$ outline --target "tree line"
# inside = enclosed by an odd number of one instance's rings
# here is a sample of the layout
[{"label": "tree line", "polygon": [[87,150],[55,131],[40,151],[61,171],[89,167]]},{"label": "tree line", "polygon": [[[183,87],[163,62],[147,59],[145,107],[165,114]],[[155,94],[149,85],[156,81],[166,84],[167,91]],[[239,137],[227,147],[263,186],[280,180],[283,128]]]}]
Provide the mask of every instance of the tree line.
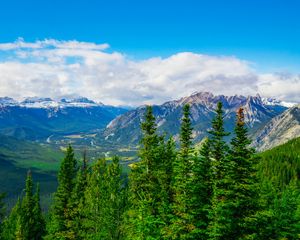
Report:
[{"label": "tree line", "polygon": [[[85,156],[81,164],[76,160],[72,147],[68,147],[58,173],[58,185],[49,212],[44,214],[41,210],[38,184],[35,189],[30,171],[27,176],[25,191],[7,217],[4,213],[3,195],[0,196],[1,239],[7,240],[14,239],[26,240],[51,239],[96,239],[113,240],[126,239],[130,240],[179,239],[227,240],[244,239],[300,239],[300,200],[298,174],[290,175],[288,179],[270,178],[266,173],[270,167],[269,163],[262,164],[262,160],[251,147],[245,122],[243,109],[238,110],[235,124],[234,135],[229,143],[225,140],[229,134],[224,128],[224,114],[221,103],[217,103],[216,114],[212,122],[211,128],[208,132],[209,137],[202,142],[199,150],[193,143],[193,131],[189,105],[184,105],[178,148],[173,138],[166,139],[164,135],[159,134],[152,108],[148,105],[141,127],[143,135],[138,155],[139,161],[132,164],[130,174],[125,178],[118,157],[114,157],[110,164],[104,159],[100,159],[90,166]],[[272,161],[275,165],[280,163]]]}]

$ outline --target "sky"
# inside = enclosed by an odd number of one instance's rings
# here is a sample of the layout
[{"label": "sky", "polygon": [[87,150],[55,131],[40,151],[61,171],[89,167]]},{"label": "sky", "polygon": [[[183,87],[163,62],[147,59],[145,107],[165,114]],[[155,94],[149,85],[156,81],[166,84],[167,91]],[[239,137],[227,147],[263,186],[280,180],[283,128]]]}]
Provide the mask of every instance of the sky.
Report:
[{"label": "sky", "polygon": [[235,94],[252,95],[258,93],[266,97],[272,97],[291,102],[300,102],[300,1],[296,0],[171,0],[102,0],[45,1],[23,0],[2,0],[0,6],[0,96],[9,96],[19,99],[29,96],[39,96],[57,98],[68,96],[83,96],[109,104],[120,105],[139,105],[147,103],[160,103],[185,96],[197,91],[210,91],[216,94],[231,95]]}]

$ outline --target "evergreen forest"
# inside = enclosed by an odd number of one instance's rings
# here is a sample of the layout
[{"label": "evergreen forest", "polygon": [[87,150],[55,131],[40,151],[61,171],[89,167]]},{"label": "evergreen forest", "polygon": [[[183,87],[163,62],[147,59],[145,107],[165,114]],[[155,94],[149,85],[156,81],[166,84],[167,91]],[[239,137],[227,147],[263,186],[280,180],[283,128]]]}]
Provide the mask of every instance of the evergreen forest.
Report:
[{"label": "evergreen forest", "polygon": [[0,235],[2,240],[72,240],[90,239],[99,240],[158,240],[162,239],[179,240],[197,239],[202,240],[228,240],[251,239],[266,240],[270,239],[287,240],[300,239],[300,139],[295,139],[285,144],[262,153],[256,153],[252,147],[244,117],[244,111],[241,107],[236,114],[234,133],[226,132],[222,103],[218,102],[206,139],[199,144],[194,144],[190,108],[189,104],[184,106],[181,120],[180,133],[178,140],[159,133],[151,106],[148,107],[141,125],[142,137],[138,154],[139,161],[133,163],[128,174],[122,171],[121,160],[117,155],[110,161],[102,158],[91,164],[85,155],[79,161],[75,156],[72,146],[68,146],[57,176],[58,180],[58,187],[53,195],[51,205],[48,211],[43,211],[40,204],[40,185],[34,182],[31,172],[27,173],[26,186],[14,207],[9,212],[5,203],[5,193],[0,194]]}]

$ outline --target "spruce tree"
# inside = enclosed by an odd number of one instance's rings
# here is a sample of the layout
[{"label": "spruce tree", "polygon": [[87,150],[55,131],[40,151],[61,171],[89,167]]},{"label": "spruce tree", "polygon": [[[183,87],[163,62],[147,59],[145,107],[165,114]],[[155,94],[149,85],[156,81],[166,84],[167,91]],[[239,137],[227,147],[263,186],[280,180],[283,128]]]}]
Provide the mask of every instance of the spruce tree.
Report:
[{"label": "spruce tree", "polygon": [[231,147],[229,155],[229,159],[232,167],[229,173],[231,180],[230,188],[232,189],[233,195],[227,197],[227,201],[231,201],[233,204],[232,208],[233,214],[231,219],[232,223],[231,236],[235,239],[240,239],[249,238],[254,232],[255,216],[258,210],[258,190],[257,167],[256,167],[258,159],[254,153],[254,149],[250,148],[251,141],[248,137],[248,131],[244,119],[244,113],[242,108],[239,108],[235,127],[234,131],[235,135],[231,141]]},{"label": "spruce tree", "polygon": [[35,239],[35,230],[34,232],[36,222],[35,221],[34,209],[35,207],[35,201],[33,193],[33,182],[31,172],[29,171],[27,175],[25,190],[25,195],[23,199],[22,200],[21,208],[20,221],[19,238],[26,239]]},{"label": "spruce tree", "polygon": [[107,232],[104,227],[105,223],[105,216],[107,216],[107,207],[106,205],[109,194],[106,187],[105,176],[107,169],[106,159],[98,159],[95,164],[91,168],[91,172],[88,176],[87,181],[87,187],[84,194],[85,204],[82,209],[83,213],[83,221],[82,223],[83,227],[83,231],[80,237],[84,239],[100,239],[107,235]]},{"label": "spruce tree", "polygon": [[107,229],[108,234],[107,239],[114,240],[119,240],[124,238],[123,233],[121,228],[123,221],[123,215],[126,209],[127,201],[127,187],[124,180],[126,180],[122,176],[122,170],[120,164],[120,159],[117,157],[113,157],[112,162],[108,165],[107,170],[106,179],[107,185],[107,189],[109,196],[107,204],[108,210],[106,223]]},{"label": "spruce tree", "polygon": [[2,230],[1,239],[10,240],[15,240],[16,238],[17,226],[18,224],[20,229],[20,217],[21,205],[21,201],[19,197],[17,201],[17,202],[13,208],[12,209],[8,217],[4,220]]},{"label": "spruce tree", "polygon": [[41,207],[40,202],[40,188],[39,184],[37,184],[36,191],[33,197],[34,203],[33,213],[34,221],[34,227],[32,231],[35,240],[42,239],[42,238],[45,234],[46,229],[45,228],[45,220],[43,216]]},{"label": "spruce tree", "polygon": [[161,162],[161,150],[162,138],[157,135],[156,131],[157,129],[153,112],[152,107],[147,106],[144,120],[141,124],[143,135],[141,142],[141,147],[139,152],[140,162],[135,163],[129,176],[130,184],[130,188],[129,197],[130,207],[128,211],[128,222],[126,223],[127,239],[159,239],[161,234],[161,230],[163,226],[163,221],[160,215],[161,207],[161,187],[159,183]]},{"label": "spruce tree", "polygon": [[44,232],[44,221],[40,207],[39,188],[38,190],[38,186],[35,195],[33,192],[33,183],[32,176],[29,170],[26,179],[25,194],[21,201],[20,197],[12,210],[8,218],[6,218],[3,225],[3,229],[2,238],[8,240],[13,239],[28,240],[39,240],[43,238]]},{"label": "spruce tree", "polygon": [[161,162],[159,172],[158,174],[159,178],[159,184],[161,188],[161,192],[160,196],[161,202],[159,210],[159,214],[161,218],[164,225],[162,232],[162,236],[170,236],[170,231],[169,227],[171,223],[172,218],[173,190],[172,184],[174,172],[173,165],[175,161],[177,154],[175,143],[172,137],[170,137],[166,144],[161,144],[162,148],[161,149],[162,153],[160,154],[161,158]]},{"label": "spruce tree", "polygon": [[225,141],[224,138],[230,134],[224,130],[224,113],[222,107],[222,103],[218,102],[216,111],[216,115],[212,121],[212,130],[209,131],[210,135],[210,148],[212,163],[211,173],[213,186],[212,187],[212,198],[211,202],[212,206],[209,212],[209,216],[210,220],[209,225],[209,235],[210,239],[232,239],[230,235],[230,230],[232,227],[232,212],[231,208],[232,202],[227,201],[228,196],[233,193],[230,188],[230,184],[232,184],[230,176],[231,170],[231,163],[228,157],[228,146]]},{"label": "spruce tree", "polygon": [[75,182],[75,185],[72,194],[71,199],[68,204],[68,208],[69,208],[67,220],[67,225],[69,229],[69,234],[73,236],[77,239],[83,239],[84,234],[84,230],[82,224],[84,217],[84,213],[83,209],[86,203],[85,198],[85,191],[87,187],[88,169],[88,164],[87,160],[86,151],[84,151],[83,156],[82,166],[78,170]]},{"label": "spruce tree", "polygon": [[183,109],[183,115],[180,132],[180,151],[174,163],[174,173],[173,186],[174,198],[173,209],[174,215],[172,221],[170,233],[172,239],[192,239],[191,233],[195,228],[193,220],[191,205],[192,189],[191,190],[192,176],[193,172],[191,171],[193,167],[194,163],[193,149],[192,142],[192,130],[190,116],[190,105],[185,105]]},{"label": "spruce tree", "polygon": [[106,164],[106,159],[99,159],[96,164],[92,167],[91,174],[88,179],[88,186],[85,192],[85,206],[83,206],[84,215],[83,222],[84,231],[81,237],[84,239],[92,239],[115,240],[122,239],[123,235],[121,227],[122,225],[123,214],[126,206],[126,186],[122,177],[122,172],[118,157],[114,157],[111,164]]},{"label": "spruce tree", "polygon": [[48,234],[46,239],[74,239],[75,237],[69,226],[70,218],[70,212],[73,210],[68,207],[71,205],[72,198],[72,194],[75,186],[75,182],[77,171],[77,164],[72,147],[68,146],[65,157],[62,162],[58,175],[58,187],[56,192],[54,195],[54,199],[50,214],[50,220],[47,225]]},{"label": "spruce tree", "polygon": [[209,140],[205,139],[202,144],[200,149],[199,154],[195,159],[193,167],[193,175],[191,187],[192,187],[192,195],[191,197],[192,207],[194,210],[194,216],[195,228],[192,234],[198,238],[196,239],[201,239],[205,240],[208,239],[208,228],[207,230],[209,220],[208,218],[209,212],[211,208],[212,186],[211,171],[212,173],[212,164],[210,154],[210,147]]}]

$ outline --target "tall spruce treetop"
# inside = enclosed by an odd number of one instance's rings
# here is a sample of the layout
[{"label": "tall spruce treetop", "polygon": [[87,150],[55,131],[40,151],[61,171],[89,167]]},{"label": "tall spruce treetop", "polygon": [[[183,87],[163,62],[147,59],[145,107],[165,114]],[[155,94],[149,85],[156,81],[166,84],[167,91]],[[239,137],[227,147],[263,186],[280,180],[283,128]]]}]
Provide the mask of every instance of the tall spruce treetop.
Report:
[{"label": "tall spruce treetop", "polygon": [[39,194],[38,188],[36,192],[37,193],[33,194],[33,181],[31,171],[28,171],[26,180],[25,195],[22,200],[21,205],[18,202],[15,208],[18,210],[13,210],[9,219],[6,226],[7,227],[5,235],[5,238],[10,239],[13,237],[17,239],[38,239],[36,240],[42,239],[44,232],[44,220],[40,209]]},{"label": "tall spruce treetop", "polygon": [[183,108],[183,116],[181,125],[180,136],[180,150],[182,157],[187,157],[189,154],[191,150],[192,146],[192,130],[190,115],[190,107],[187,103]]},{"label": "tall spruce treetop", "polygon": [[257,170],[256,166],[258,158],[254,154],[254,150],[250,146],[251,142],[248,137],[246,125],[244,119],[244,111],[242,107],[237,112],[236,124],[234,131],[235,135],[231,141],[231,149],[229,155],[230,160],[232,163],[232,173],[229,175],[232,177],[231,182],[232,182],[231,187],[234,193],[234,197],[230,200],[234,203],[233,213],[234,218],[232,220],[233,224],[232,235],[235,239],[248,238],[254,234],[253,230],[254,228],[255,215],[259,205],[258,202],[258,187]]},{"label": "tall spruce treetop", "polygon": [[232,192],[230,188],[231,183],[231,163],[228,157],[228,146],[223,138],[229,135],[224,128],[224,113],[222,109],[222,103],[218,102],[216,111],[216,115],[212,121],[212,130],[209,131],[210,135],[211,135],[209,140],[212,163],[211,170],[211,180],[213,184],[212,189],[212,193],[211,204],[212,206],[209,210],[209,218],[210,220],[208,230],[209,228],[209,235],[210,239],[219,240],[225,240],[230,239],[230,230],[232,225],[231,222],[232,219],[231,202],[228,201],[228,197]]},{"label": "tall spruce treetop", "polygon": [[158,146],[159,142],[159,138],[157,134],[156,133],[157,127],[155,122],[155,118],[153,114],[153,110],[151,106],[147,106],[146,109],[145,118],[143,122],[141,123],[141,127],[143,134],[142,141],[141,139],[142,147],[139,154],[140,154],[141,160],[145,165],[147,174],[148,173],[155,168],[155,148]]},{"label": "tall spruce treetop", "polygon": [[239,108],[237,112],[236,123],[234,131],[235,135],[236,136],[232,138],[231,143],[232,148],[231,149],[231,155],[237,156],[241,156],[249,158],[254,151],[255,150],[249,147],[251,141],[248,137],[248,130],[246,127],[244,117],[244,110],[243,108]]},{"label": "tall spruce treetop", "polygon": [[74,178],[75,180],[77,173],[77,163],[74,157],[74,155],[73,148],[70,146],[68,146],[66,153],[66,155],[61,164],[61,166],[58,175],[58,179],[59,185],[58,190],[63,189],[67,192],[64,193],[68,194],[71,193],[75,184]]},{"label": "tall spruce treetop", "polygon": [[41,207],[40,202],[40,188],[39,184],[37,184],[36,191],[33,197],[34,201],[34,205],[33,212],[35,222],[33,231],[34,233],[35,239],[42,239],[42,238],[45,233],[45,221],[43,216]]},{"label": "tall spruce treetop", "polygon": [[215,161],[220,161],[225,158],[223,157],[225,156],[227,151],[228,151],[228,147],[225,141],[224,142],[224,137],[228,136],[231,134],[227,132],[226,132],[224,128],[224,115],[222,102],[218,102],[216,110],[216,115],[212,121],[212,130],[209,131],[209,134],[211,134],[210,140],[212,156],[213,157]]},{"label": "tall spruce treetop", "polygon": [[28,171],[27,177],[26,180],[25,195],[22,201],[22,212],[20,220],[20,232],[24,239],[33,239],[34,237],[34,233],[33,231],[35,227],[34,210],[35,206],[35,202],[33,196],[33,181],[31,171]]},{"label": "tall spruce treetop", "polygon": [[172,223],[170,227],[169,234],[170,239],[193,239],[194,236],[192,232],[196,229],[194,218],[195,209],[193,209],[193,190],[192,186],[193,182],[193,168],[195,161],[195,157],[193,153],[192,136],[192,129],[190,117],[190,106],[186,104],[183,108],[183,117],[181,122],[180,137],[180,150],[179,154],[175,160],[174,165],[174,169],[173,190],[174,196],[173,211],[174,215],[171,221]]},{"label": "tall spruce treetop", "polygon": [[71,213],[72,209],[70,209],[72,199],[72,195],[76,182],[77,166],[77,162],[74,156],[73,150],[71,146],[68,146],[65,157],[62,162],[58,175],[58,187],[56,192],[54,196],[54,200],[51,211],[51,218],[47,225],[48,234],[47,239],[63,239],[70,236],[69,229],[69,225]]},{"label": "tall spruce treetop", "polygon": [[160,234],[160,230],[162,222],[160,214],[161,204],[161,195],[162,187],[159,182],[162,162],[161,154],[162,150],[163,138],[157,135],[156,130],[157,128],[153,111],[151,106],[147,106],[144,120],[141,124],[142,134],[141,147],[139,151],[140,161],[134,164],[130,175],[129,198],[131,206],[128,212],[129,217],[128,220],[127,229],[128,239],[158,239]]}]

